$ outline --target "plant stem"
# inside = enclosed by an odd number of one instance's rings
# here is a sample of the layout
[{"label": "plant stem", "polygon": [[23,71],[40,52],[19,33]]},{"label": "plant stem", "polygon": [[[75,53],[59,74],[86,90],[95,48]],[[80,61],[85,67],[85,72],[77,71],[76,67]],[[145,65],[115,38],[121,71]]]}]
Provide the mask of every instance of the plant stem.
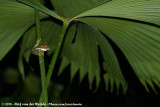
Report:
[{"label": "plant stem", "polygon": [[45,71],[44,60],[44,55],[43,55],[39,56],[40,69],[41,73],[41,79],[42,87],[43,97],[41,97],[45,100],[43,100],[46,105],[44,106],[47,107],[48,107],[48,95],[47,90],[46,77]]},{"label": "plant stem", "polygon": [[61,47],[64,37],[66,31],[69,23],[67,21],[65,22],[64,20],[62,30],[60,35],[59,36],[60,38],[58,44],[56,48],[53,56],[51,62],[49,66],[49,69],[47,75],[47,87],[51,78],[54,67],[59,53]]},{"label": "plant stem", "polygon": [[[62,30],[59,36],[60,38],[57,46],[52,57],[51,62],[49,66],[49,69],[47,75],[47,87],[51,78],[52,74],[56,61],[58,57],[59,52],[61,48],[62,43],[64,38],[65,33],[69,24],[69,22],[65,20],[64,19],[63,24]],[[42,91],[41,96],[39,102],[43,101],[42,100],[42,93],[43,93]]]},{"label": "plant stem", "polygon": [[[45,83],[47,83],[46,79],[45,68],[44,59],[44,55],[43,54],[40,56],[39,57],[40,70],[41,74],[41,82],[42,86],[43,98],[45,100],[43,100],[46,105],[44,106],[47,107],[48,107],[48,99],[47,88],[47,84]],[[37,39],[41,39],[40,27],[40,23],[39,12],[37,9],[34,9],[35,15],[36,25]]]},{"label": "plant stem", "polygon": [[41,39],[40,27],[40,23],[39,12],[37,9],[34,9],[35,16],[36,26],[37,39]]}]

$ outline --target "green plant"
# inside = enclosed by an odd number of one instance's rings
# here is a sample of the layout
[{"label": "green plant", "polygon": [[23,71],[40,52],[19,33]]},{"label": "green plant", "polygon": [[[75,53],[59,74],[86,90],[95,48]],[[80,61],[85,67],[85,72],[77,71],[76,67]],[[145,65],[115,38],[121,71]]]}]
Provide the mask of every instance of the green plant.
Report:
[{"label": "green plant", "polygon": [[[51,3],[55,10],[53,11],[47,8],[34,0],[0,0],[0,42],[1,46],[0,61],[4,57],[19,39],[23,36],[18,65],[24,79],[23,57],[28,62],[31,55],[32,48],[35,43],[35,33],[34,8],[40,11],[41,29],[42,40],[44,44],[49,44],[52,46],[50,51],[48,51],[47,55],[53,55],[47,75],[47,86],[49,82],[58,56],[62,59],[58,74],[61,74],[64,69],[70,64],[71,70],[71,81],[79,70],[80,81],[82,81],[85,75],[88,74],[88,79],[91,89],[94,79],[96,80],[96,87],[98,87],[101,79],[104,79],[107,92],[110,86],[110,91],[112,92],[114,87],[116,87],[118,91],[121,85],[124,93],[127,91],[127,82],[123,75],[117,58],[106,36],[118,46],[128,60],[139,80],[144,86],[149,93],[148,85],[156,92],[154,85],[155,84],[160,87],[160,51],[159,53],[160,45],[160,31],[159,27],[160,23],[160,0],[113,0],[65,0],[50,0]],[[103,57],[103,69],[107,72],[100,78],[100,71],[98,46]],[[63,28],[61,24],[57,23],[57,19],[63,23]],[[61,47],[62,41],[63,42],[62,49]],[[63,40],[65,35],[64,43]],[[61,52],[59,52],[61,48]]]}]

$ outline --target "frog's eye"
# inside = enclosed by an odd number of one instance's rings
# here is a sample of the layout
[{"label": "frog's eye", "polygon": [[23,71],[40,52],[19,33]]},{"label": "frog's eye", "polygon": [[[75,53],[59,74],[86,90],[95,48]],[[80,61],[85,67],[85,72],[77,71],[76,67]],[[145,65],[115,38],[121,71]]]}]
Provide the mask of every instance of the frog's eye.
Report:
[{"label": "frog's eye", "polygon": [[43,46],[46,48],[48,48],[48,46]]}]

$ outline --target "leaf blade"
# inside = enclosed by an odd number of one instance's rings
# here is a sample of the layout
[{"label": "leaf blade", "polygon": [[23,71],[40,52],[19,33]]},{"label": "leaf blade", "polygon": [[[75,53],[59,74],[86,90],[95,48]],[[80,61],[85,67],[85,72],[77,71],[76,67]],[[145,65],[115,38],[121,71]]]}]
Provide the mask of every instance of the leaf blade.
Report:
[{"label": "leaf blade", "polygon": [[[3,0],[1,1],[0,2],[0,10],[3,10],[1,11],[0,12],[0,16],[1,14],[0,21],[0,46],[1,44],[0,50],[1,48],[0,57],[0,62],[2,59],[8,52],[18,40],[28,28],[29,27],[34,23],[34,16],[33,9],[32,9],[29,7],[19,3],[15,1],[7,0]],[[46,15],[42,14],[42,17],[46,17]]]},{"label": "leaf blade", "polygon": [[[78,23],[77,29],[77,33],[75,27],[75,26],[69,30],[66,37],[67,37],[64,43],[64,46],[62,50],[61,55],[62,60],[59,73],[61,73],[64,69],[64,68],[70,64],[71,64],[71,79],[72,81],[74,76],[79,70],[80,77],[80,81],[82,81],[82,80],[87,73],[90,86],[90,90],[92,88],[92,84],[95,77],[96,81],[96,87],[97,89],[100,82],[100,70],[99,59],[98,54],[99,56],[98,50],[98,46],[100,46],[104,60],[103,66],[105,70],[108,72],[103,76],[106,80],[106,87],[108,87],[111,79],[112,79],[112,83],[115,84],[117,80],[122,80],[117,82],[118,86],[117,84],[118,89],[120,88],[120,84],[124,85],[123,86],[124,92],[126,91],[127,84],[122,74],[121,70],[119,66],[118,61],[109,43],[103,35],[95,29],[92,28],[86,25],[87,24]],[[105,76],[106,74],[109,75],[110,78],[105,78]],[[74,29],[74,33],[70,31]],[[73,43],[73,39],[74,37],[75,41]],[[112,87],[113,90],[113,84],[111,87]],[[77,57],[80,56],[82,57]]]},{"label": "leaf blade", "polygon": [[55,12],[52,11],[47,8],[39,3],[39,2],[34,1],[36,0],[18,0],[18,1],[30,6],[37,9],[38,10],[39,10],[57,19],[62,20],[63,20],[63,18],[55,13]]},{"label": "leaf blade", "polygon": [[[88,24],[95,27],[100,30],[104,33],[119,47],[126,57],[131,65],[140,81],[149,92],[147,85],[145,84],[153,85],[150,83],[154,81],[156,83],[160,82],[160,68],[158,65],[160,62],[160,58],[159,60],[160,54],[159,55],[160,43],[160,32],[159,28],[152,26],[147,25],[133,22],[123,20],[107,18],[93,18],[89,17],[91,18],[84,18],[80,20]],[[152,86],[151,86],[152,88],[154,87]]]},{"label": "leaf blade", "polygon": [[93,8],[98,5],[105,1],[110,1],[108,0],[64,0],[66,1],[62,0],[51,0],[51,2],[56,11],[60,14],[66,17],[72,18],[73,17],[89,9]]},{"label": "leaf blade", "polygon": [[105,3],[99,6],[89,10],[83,13],[79,14],[76,18],[84,17],[89,16],[100,16],[113,17],[118,18],[131,19],[141,21],[152,23],[159,25],[160,25],[160,1],[158,0],[147,0],[149,1],[143,0],[136,0],[138,1],[132,0],[112,0],[112,1]]}]

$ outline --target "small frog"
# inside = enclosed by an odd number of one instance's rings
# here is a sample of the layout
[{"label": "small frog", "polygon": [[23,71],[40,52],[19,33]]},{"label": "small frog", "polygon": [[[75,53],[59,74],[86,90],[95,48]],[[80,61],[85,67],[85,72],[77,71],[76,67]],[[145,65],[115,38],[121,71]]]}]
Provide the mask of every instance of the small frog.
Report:
[{"label": "small frog", "polygon": [[51,49],[47,46],[42,45],[38,46],[40,41],[42,40],[40,39],[38,40],[37,38],[37,41],[35,45],[32,50],[32,53],[35,55],[39,55],[40,56],[45,53],[43,52],[46,51],[50,50]]}]

